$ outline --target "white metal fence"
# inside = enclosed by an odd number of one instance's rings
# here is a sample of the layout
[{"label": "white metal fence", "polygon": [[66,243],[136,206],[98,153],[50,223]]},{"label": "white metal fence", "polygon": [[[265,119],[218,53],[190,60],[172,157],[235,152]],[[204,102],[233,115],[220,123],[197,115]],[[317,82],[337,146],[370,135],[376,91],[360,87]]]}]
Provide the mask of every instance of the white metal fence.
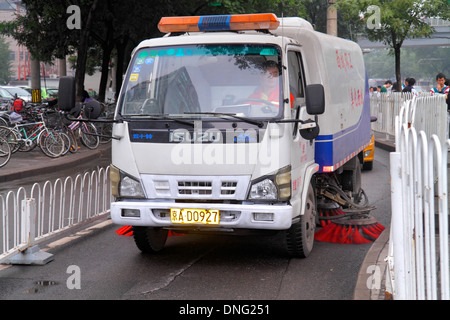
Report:
[{"label": "white metal fence", "polygon": [[[10,191],[5,194],[0,194],[0,204],[1,216],[0,225],[2,250],[0,254],[0,264],[31,245],[36,245],[49,237],[87,220],[109,212],[111,199],[108,167],[81,174],[79,174],[74,178],[70,176],[64,179],[58,179],[54,182],[46,181],[43,185],[36,183],[28,190],[22,187],[15,191]],[[26,206],[29,199],[34,199],[36,217],[30,221],[22,214],[25,209],[21,206]],[[32,240],[28,237],[33,234]]]},{"label": "white metal fence", "polygon": [[[391,293],[396,300],[410,299],[441,299],[446,300],[450,299],[449,264],[448,207],[448,200],[447,161],[450,144],[445,133],[441,141],[442,127],[447,127],[447,106],[442,96],[436,96],[423,99],[418,105],[416,101],[405,102],[396,118],[396,152],[392,152],[390,156],[391,188],[391,201],[392,215],[386,283],[387,291]],[[446,117],[435,118],[441,112]],[[442,109],[431,113],[430,108]]]},{"label": "white metal fence", "polygon": [[[370,98],[370,103],[371,115],[377,117],[377,121],[372,123],[372,130],[377,132],[386,134],[389,139],[389,135],[394,136],[395,134],[395,120],[396,116],[399,116],[401,108],[404,102],[413,100],[413,98],[417,96],[411,93],[393,92],[389,93],[380,93],[382,94],[374,93]],[[418,96],[421,98],[430,97],[431,93],[422,93]]]}]

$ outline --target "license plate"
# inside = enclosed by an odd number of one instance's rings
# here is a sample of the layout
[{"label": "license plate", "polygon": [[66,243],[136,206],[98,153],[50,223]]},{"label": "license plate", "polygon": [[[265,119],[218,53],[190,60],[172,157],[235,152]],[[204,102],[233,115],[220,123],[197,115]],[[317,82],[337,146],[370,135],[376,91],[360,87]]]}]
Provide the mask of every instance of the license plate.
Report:
[{"label": "license plate", "polygon": [[171,208],[171,223],[188,224],[192,224],[199,223],[209,225],[215,225],[219,224],[219,216],[220,218],[219,210],[213,209],[209,210],[201,209],[187,209]]}]

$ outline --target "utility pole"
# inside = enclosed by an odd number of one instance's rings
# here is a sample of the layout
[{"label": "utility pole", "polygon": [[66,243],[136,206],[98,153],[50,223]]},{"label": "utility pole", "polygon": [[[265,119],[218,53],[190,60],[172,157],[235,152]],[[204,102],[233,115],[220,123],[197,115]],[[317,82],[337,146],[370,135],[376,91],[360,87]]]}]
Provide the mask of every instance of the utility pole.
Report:
[{"label": "utility pole", "polygon": [[31,57],[31,67],[30,65],[31,73],[31,82],[32,98],[32,102],[35,103],[40,103],[41,101],[41,90],[40,69],[40,61],[36,59],[33,57]]},{"label": "utility pole", "polygon": [[333,6],[335,2],[335,0],[328,0],[327,15],[327,34],[335,36],[338,36],[337,23],[337,11]]}]

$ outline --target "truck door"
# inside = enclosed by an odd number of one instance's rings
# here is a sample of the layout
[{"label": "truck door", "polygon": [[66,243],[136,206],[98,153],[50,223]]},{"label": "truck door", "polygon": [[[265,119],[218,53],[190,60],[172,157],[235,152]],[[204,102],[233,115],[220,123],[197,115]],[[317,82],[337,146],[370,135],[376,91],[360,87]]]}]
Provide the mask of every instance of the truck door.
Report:
[{"label": "truck door", "polygon": [[[306,88],[305,74],[303,66],[301,53],[296,47],[287,52],[288,79],[290,95],[290,98],[295,100],[291,102],[291,118],[305,120],[313,117],[308,115],[306,111],[305,96],[305,86]],[[292,123],[292,131],[291,164],[292,172],[292,188],[293,200],[299,198],[298,195],[302,190],[303,185],[308,185],[309,181],[304,181],[305,177],[305,172],[308,166],[313,162],[314,150],[314,145],[311,141],[303,139],[299,132],[299,123]]]}]

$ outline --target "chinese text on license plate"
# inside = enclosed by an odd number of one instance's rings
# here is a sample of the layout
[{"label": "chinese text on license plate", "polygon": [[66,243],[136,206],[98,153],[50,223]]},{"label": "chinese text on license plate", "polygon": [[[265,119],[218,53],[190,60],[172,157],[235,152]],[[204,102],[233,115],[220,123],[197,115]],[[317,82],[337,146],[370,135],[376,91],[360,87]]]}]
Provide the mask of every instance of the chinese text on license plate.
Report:
[{"label": "chinese text on license plate", "polygon": [[170,214],[172,223],[191,224],[196,223],[200,223],[210,225],[215,225],[219,224],[219,216],[220,218],[219,210],[211,209],[212,210],[198,209],[187,209],[171,208],[171,212]]}]

